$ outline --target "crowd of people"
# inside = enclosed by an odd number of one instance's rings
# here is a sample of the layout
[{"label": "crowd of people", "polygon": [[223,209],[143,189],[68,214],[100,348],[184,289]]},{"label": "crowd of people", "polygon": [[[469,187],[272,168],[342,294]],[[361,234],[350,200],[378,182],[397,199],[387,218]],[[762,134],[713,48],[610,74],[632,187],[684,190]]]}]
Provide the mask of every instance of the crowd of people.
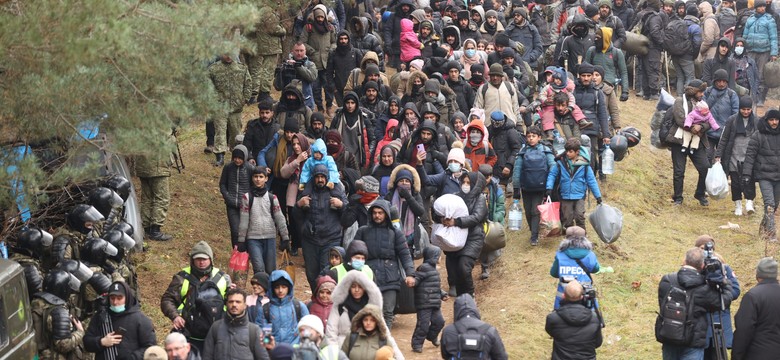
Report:
[{"label": "crowd of people", "polygon": [[[545,239],[538,206],[548,199],[559,201],[563,236],[549,274],[559,280],[558,292],[545,328],[554,340],[553,359],[595,359],[603,324],[590,275],[602,270],[585,230],[585,201],[590,193],[600,205],[609,152],[620,158],[642,138],[637,128],[622,125],[620,103],[628,101],[631,84],[644,100],[658,100],[664,81],[678,96],[665,114],[671,125],[662,141],[671,149],[675,205],[682,205],[685,164],[690,158],[700,175],[694,197],[703,207],[708,205],[704,179],[712,164],[720,162],[729,176],[736,215],[755,213],[756,182],[764,199],[762,230],[768,240],[776,241],[774,216],[780,193],[780,111],[768,108],[761,118],[754,112],[765,105],[771,74],[763,65],[778,58],[778,12],[769,0],[698,2],[600,0],[439,2],[400,0],[385,4],[314,0],[303,4],[290,30],[283,27],[277,9],[262,7],[263,22],[245,36],[254,46],[222,55],[206,69],[225,111],[209,117],[205,152],[215,154],[214,165],[222,168],[218,185],[226,208],[232,248],[250,257],[251,292],[215,266],[211,245],[202,240],[189,250],[189,265],[174,275],[160,302],[160,311],[172,323],[163,348],[158,347],[150,319],[140,311],[132,252],[132,228],[120,220],[130,187],[128,179],[113,176],[68,214],[65,226],[53,236],[34,227],[23,231],[11,248],[12,257],[25,266],[42,359],[281,359],[315,357],[323,359],[404,359],[392,331],[396,313],[416,313],[417,323],[410,341],[413,353],[422,353],[427,341],[440,349],[441,358],[508,358],[498,330],[480,319],[472,273],[478,261],[484,281],[502,251],[484,246],[491,224],[504,227],[508,199],[522,200],[533,246]],[[703,359],[720,350],[708,325],[723,324],[726,344],[735,359],[771,357],[780,346],[765,330],[779,321],[764,311],[777,289],[777,261],[762,258],[756,275],[761,285],[747,293],[732,325],[729,304],[740,295],[739,281],[705,235],[686,254],[682,270],[661,280],[656,338],[663,343],[663,359]],[[147,239],[166,242],[171,236],[162,232],[169,204],[168,183],[173,163],[165,156],[139,158],[136,164],[142,187],[142,221]],[[302,258],[311,300],[297,300],[295,274],[279,269],[278,251]],[[674,327],[664,310],[680,292],[694,300],[682,330]],[[435,229],[462,229],[466,243],[458,249],[437,247]],[[455,195],[469,210],[462,216],[449,216],[437,210],[437,199]],[[440,304],[454,296],[454,323],[446,325]],[[292,51],[279,62],[284,36],[293,36]],[[248,104],[257,117],[243,125],[241,118]],[[436,269],[443,254],[447,279]],[[662,77],[662,57],[671,61]],[[676,88],[667,74],[676,69]]]}]

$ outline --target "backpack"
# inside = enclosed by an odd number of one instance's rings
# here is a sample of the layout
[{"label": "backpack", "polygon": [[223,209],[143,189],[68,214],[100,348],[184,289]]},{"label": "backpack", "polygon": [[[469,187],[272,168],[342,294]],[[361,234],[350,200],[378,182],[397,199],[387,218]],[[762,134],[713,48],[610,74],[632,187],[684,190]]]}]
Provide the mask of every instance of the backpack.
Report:
[{"label": "backpack", "polygon": [[677,56],[688,54],[692,54],[694,46],[689,34],[688,33],[688,24],[683,19],[675,18],[666,25],[664,30],[663,41],[663,47],[670,55]]},{"label": "backpack", "polygon": [[[616,79],[619,78],[619,73],[620,69],[619,64],[619,60],[617,55],[615,52],[616,50],[620,51],[614,47],[612,47],[609,52],[610,53],[603,53],[606,55],[611,56],[616,74]],[[588,60],[588,63],[595,65],[594,62],[595,53],[600,50],[594,47],[594,51],[591,54]],[[615,85],[617,84],[612,84]]]},{"label": "backpack", "polygon": [[656,337],[657,341],[666,344],[682,346],[686,346],[692,343],[694,330],[694,299],[691,291],[681,288],[677,280],[676,274],[665,276],[672,285],[662,301],[656,324]]},{"label": "backpack", "polygon": [[[263,315],[267,323],[272,323],[271,319],[270,310],[270,302],[262,305]],[[302,316],[301,313],[301,306],[302,306],[300,301],[296,299],[294,299],[293,303],[295,311],[296,317],[296,323],[300,320]]]},{"label": "backpack", "polygon": [[[659,139],[662,144],[669,145],[666,140],[675,124],[674,117],[674,108],[669,108],[664,115],[663,120],[659,129]],[[685,95],[682,96],[684,113],[687,115],[689,111],[688,110],[688,106],[687,99]]]},{"label": "backpack", "polygon": [[[514,84],[507,80],[504,80],[504,84],[505,84],[510,95],[510,97],[515,95],[514,88]],[[488,86],[491,85],[487,82],[481,86],[481,90],[483,98],[483,100],[488,90]]]},{"label": "backpack", "polygon": [[[357,332],[351,332],[350,336],[347,350],[345,353],[349,358],[350,353],[356,342],[359,335]],[[379,342],[379,346],[380,348],[386,345],[386,339],[381,339],[380,337]]]},{"label": "backpack", "polygon": [[186,322],[190,337],[197,339],[204,339],[213,323],[223,318],[224,312],[224,297],[217,284],[221,279],[223,275],[219,272],[216,276],[201,283],[193,275],[181,272],[182,276],[188,279],[193,286],[191,291],[186,295],[186,302],[183,310],[182,315]]},{"label": "backpack", "polygon": [[464,329],[456,323],[455,326],[458,332],[457,349],[456,359],[472,359],[476,360],[489,359],[490,351],[491,349],[488,343],[488,337],[486,336],[487,330],[481,327],[470,327]]},{"label": "backpack", "polygon": [[522,153],[523,159],[523,175],[521,179],[521,189],[529,191],[543,191],[546,187],[547,175],[549,171],[546,154],[543,149],[527,149]]}]

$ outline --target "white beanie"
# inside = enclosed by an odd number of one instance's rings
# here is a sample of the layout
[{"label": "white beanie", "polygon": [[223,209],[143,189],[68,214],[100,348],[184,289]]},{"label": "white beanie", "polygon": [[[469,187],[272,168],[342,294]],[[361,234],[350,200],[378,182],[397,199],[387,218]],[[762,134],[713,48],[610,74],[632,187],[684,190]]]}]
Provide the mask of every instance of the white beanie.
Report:
[{"label": "white beanie", "polygon": [[422,70],[424,63],[425,62],[421,59],[415,59],[410,62],[410,67],[414,68],[418,70]]},{"label": "white beanie", "polygon": [[447,162],[448,164],[451,160],[455,160],[458,161],[461,165],[465,164],[466,160],[465,159],[465,154],[462,148],[453,147],[450,151],[447,158]]},{"label": "white beanie", "polygon": [[298,324],[298,330],[303,326],[307,326],[315,330],[319,334],[322,339],[325,336],[324,331],[324,327],[323,322],[320,318],[315,315],[308,314],[302,317]]}]

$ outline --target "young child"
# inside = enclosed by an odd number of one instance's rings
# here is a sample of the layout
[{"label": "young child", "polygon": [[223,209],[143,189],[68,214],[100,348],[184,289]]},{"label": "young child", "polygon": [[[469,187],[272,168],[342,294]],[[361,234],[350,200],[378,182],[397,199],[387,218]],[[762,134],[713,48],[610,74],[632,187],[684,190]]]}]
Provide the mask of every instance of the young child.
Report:
[{"label": "young child", "polygon": [[276,269],[276,237],[277,233],[281,236],[280,249],[289,249],[290,244],[286,220],[276,196],[268,191],[266,184],[268,177],[267,167],[261,166],[253,168],[251,175],[252,183],[251,191],[244,194],[241,199],[239,229],[239,242],[237,246],[239,251],[248,251],[254,274],[262,271],[268,274]]},{"label": "young child", "polygon": [[700,141],[700,136],[692,133],[691,128],[695,125],[705,123],[705,122],[709,124],[712,130],[718,130],[720,127],[712,115],[709,110],[708,104],[703,100],[696,103],[694,110],[689,113],[686,117],[683,128],[678,128],[675,134],[675,138],[682,139],[682,147],[681,152],[685,153],[686,152],[693,154],[696,148],[698,149]]},{"label": "young child", "polygon": [[310,314],[316,315],[322,322],[324,326],[327,326],[327,320],[333,305],[331,297],[332,293],[336,286],[335,280],[326,274],[317,278],[317,286],[312,295],[311,299],[307,304]]},{"label": "young child", "polygon": [[328,188],[333,189],[334,184],[340,183],[340,178],[337,166],[335,160],[331,156],[327,154],[327,148],[323,139],[318,139],[312,144],[311,148],[312,156],[307,159],[302,168],[299,181],[299,190],[303,190],[306,183],[308,183],[311,177],[314,167],[319,164],[323,164],[327,166],[328,170]]},{"label": "young child", "polygon": [[[340,265],[343,263],[343,260],[346,256],[346,251],[343,247],[339,246],[335,246],[330,249],[329,254],[329,259],[330,269],[331,269]],[[323,270],[322,276],[330,272]],[[331,278],[336,279],[335,276]]]},{"label": "young child", "polygon": [[412,21],[408,19],[401,19],[400,24],[401,29],[400,36],[400,50],[401,48],[400,60],[405,63],[408,63],[416,58],[421,58],[421,50],[424,46],[418,39],[417,35],[414,30],[414,25]]},{"label": "young child", "polygon": [[298,344],[300,341],[297,325],[301,317],[309,314],[307,306],[293,297],[294,285],[291,278],[287,272],[283,270],[275,270],[271,273],[270,282],[272,288],[268,292],[269,302],[261,307],[255,320],[255,323],[262,328],[267,325],[271,325],[272,329],[272,335],[276,343]]},{"label": "young child", "polygon": [[439,347],[439,334],[444,326],[445,322],[441,312],[441,301],[447,299],[447,295],[441,291],[441,280],[440,275],[436,268],[441,252],[440,248],[434,245],[430,245],[423,250],[423,262],[416,270],[414,274],[415,282],[415,306],[417,310],[417,323],[411,340],[412,346],[412,351],[418,353],[422,352],[423,345],[425,340],[429,340],[435,346]]},{"label": "young child", "polygon": [[269,288],[269,276],[264,272],[257,272],[250,281],[252,288],[252,294],[247,296],[246,302],[248,307],[247,306],[247,311],[249,322],[255,322],[258,313],[262,307],[271,300],[266,295]]},{"label": "young child", "polygon": [[579,138],[569,138],[564,145],[565,156],[556,162],[555,166],[551,168],[547,177],[546,188],[546,196],[550,196],[556,181],[560,179],[561,218],[562,226],[566,228],[575,225],[585,227],[585,205],[586,189],[590,189],[598,204],[602,203],[601,193],[588,157],[581,153],[581,144]]},{"label": "young child", "polygon": [[466,120],[465,116],[462,112],[458,111],[452,116],[451,123],[453,129],[459,140],[463,142],[469,137],[465,130]]},{"label": "young child", "polygon": [[346,252],[346,258],[350,261],[346,263],[341,263],[332,267],[329,273],[331,278],[335,279],[336,283],[340,282],[350,270],[357,270],[363,272],[368,278],[368,279],[373,281],[374,277],[373,270],[365,263],[368,252],[367,245],[362,240],[352,240],[349,245]]},{"label": "young child", "polygon": [[576,104],[573,92],[575,87],[574,82],[568,79],[566,72],[563,68],[556,68],[548,67],[545,72],[547,79],[547,83],[540,92],[538,98],[531,106],[532,109],[539,107],[539,113],[541,118],[542,128],[545,132],[548,139],[552,139],[552,131],[554,127],[555,118],[554,113],[555,106],[553,98],[558,93],[563,93],[567,95],[569,99],[569,104],[571,105],[573,117],[581,129],[587,128],[593,125],[592,122],[588,121],[580,109]]}]

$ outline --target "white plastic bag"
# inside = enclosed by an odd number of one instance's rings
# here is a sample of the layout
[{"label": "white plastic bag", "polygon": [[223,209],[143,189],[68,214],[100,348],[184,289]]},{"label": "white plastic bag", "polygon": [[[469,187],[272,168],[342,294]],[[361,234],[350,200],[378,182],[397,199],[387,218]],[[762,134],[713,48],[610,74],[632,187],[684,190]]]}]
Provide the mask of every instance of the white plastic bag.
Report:
[{"label": "white plastic bag", "polygon": [[623,215],[620,210],[611,206],[604,204],[600,204],[589,216],[589,221],[599,237],[605,243],[610,244],[616,241],[619,237],[622,231],[623,223]]},{"label": "white plastic bag", "polygon": [[[468,235],[468,229],[461,228],[456,226],[448,227],[441,224],[433,224],[432,229],[431,243],[448,252],[459,251],[465,245]],[[434,210],[439,217],[452,219],[467,216],[469,215],[468,209],[462,198],[453,194],[447,194],[438,198],[434,203]]]},{"label": "white plastic bag", "polygon": [[717,200],[726,198],[729,192],[729,186],[727,177],[720,162],[716,162],[709,170],[705,179],[706,191],[712,198]]}]

